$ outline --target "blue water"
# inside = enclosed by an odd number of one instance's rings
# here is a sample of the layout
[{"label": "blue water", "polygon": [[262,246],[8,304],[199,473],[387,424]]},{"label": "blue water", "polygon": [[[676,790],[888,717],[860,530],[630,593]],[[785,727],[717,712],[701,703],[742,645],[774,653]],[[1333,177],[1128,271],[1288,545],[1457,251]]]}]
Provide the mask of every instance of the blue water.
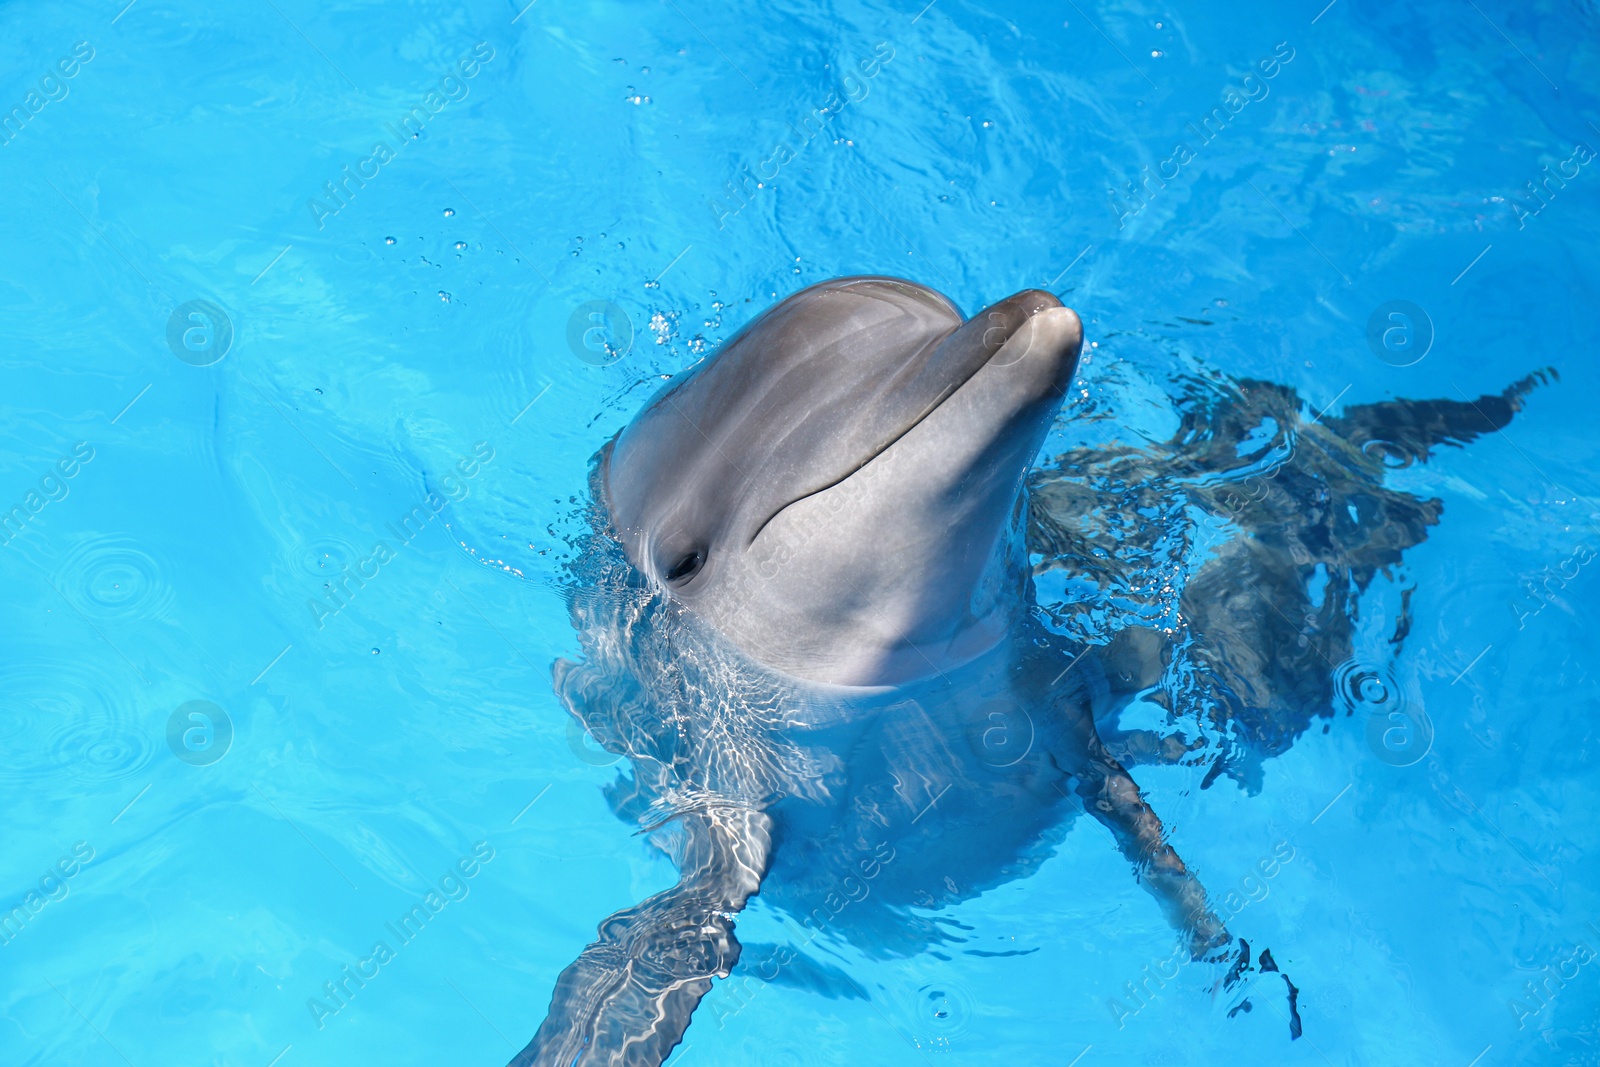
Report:
[{"label": "blue water", "polygon": [[[1290,1044],[1277,996],[1230,1020],[1199,966],[1132,1000],[1125,988],[1171,957],[1171,932],[1099,827],[1078,824],[1038,872],[942,912],[976,948],[887,961],[840,942],[829,956],[871,999],[832,999],[788,986],[720,983],[672,1063],[1543,1064],[1600,1063],[1600,849],[1595,610],[1600,528],[1593,407],[1600,251],[1597,9],[1592,2],[1095,5],[570,3],[111,2],[0,8],[0,107],[13,111],[0,154],[6,210],[0,507],[23,509],[0,554],[7,624],[0,652],[0,907],[24,909],[0,949],[0,1062],[8,1064],[502,1064],[533,1035],[554,982],[606,916],[673,882],[674,869],[606,807],[611,757],[573,734],[550,689],[549,664],[577,648],[556,583],[578,535],[587,461],[665,376],[692,364],[779,295],[841,273],[898,273],[944,290],[968,313],[1024,287],[1048,287],[1084,315],[1089,355],[1076,386],[1101,418],[1062,418],[1050,447],[1166,439],[1183,377],[1212,372],[1290,384],[1319,411],[1394,397],[1472,398],[1554,365],[1510,429],[1393,475],[1393,484],[1445,502],[1442,523],[1362,600],[1358,638],[1436,731],[1425,759],[1398,767],[1344,714],[1266,764],[1261,790],[1199,786],[1205,766],[1139,770],[1140,783],[1210,890],[1250,900],[1230,926],[1273,951],[1299,984],[1306,1037]],[[757,899],[738,926],[742,939],[778,943],[786,927]],[[437,911],[408,942],[387,931],[432,892]],[[1382,658],[1408,590],[1412,635],[1393,663]],[[330,1000],[346,965],[376,976]]]}]

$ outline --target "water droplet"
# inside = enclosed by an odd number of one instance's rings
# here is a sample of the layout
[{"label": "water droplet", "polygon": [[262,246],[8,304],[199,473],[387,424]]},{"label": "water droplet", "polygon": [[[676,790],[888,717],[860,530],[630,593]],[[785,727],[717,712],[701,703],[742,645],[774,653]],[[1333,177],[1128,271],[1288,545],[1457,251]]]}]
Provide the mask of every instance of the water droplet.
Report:
[{"label": "water droplet", "polygon": [[385,243],[388,245],[392,245],[396,244],[396,238],[392,236],[387,236],[385,239]]},{"label": "water droplet", "polygon": [[1152,50],[1151,54],[1152,58],[1159,58],[1165,54],[1159,50]]},{"label": "water droplet", "polygon": [[455,213],[454,208],[447,208],[443,210],[444,217],[452,217]]},{"label": "water droplet", "polygon": [[454,246],[455,250],[460,251],[464,251],[467,247],[467,243],[463,241],[457,241]]},{"label": "water droplet", "polygon": [[313,390],[318,396],[323,395],[323,391],[319,386]]},{"label": "water droplet", "polygon": [[375,647],[370,650],[370,654],[376,656],[380,654],[380,648]]},{"label": "water droplet", "polygon": [[447,303],[451,302],[451,294],[445,291],[439,291],[438,296],[441,301]]}]

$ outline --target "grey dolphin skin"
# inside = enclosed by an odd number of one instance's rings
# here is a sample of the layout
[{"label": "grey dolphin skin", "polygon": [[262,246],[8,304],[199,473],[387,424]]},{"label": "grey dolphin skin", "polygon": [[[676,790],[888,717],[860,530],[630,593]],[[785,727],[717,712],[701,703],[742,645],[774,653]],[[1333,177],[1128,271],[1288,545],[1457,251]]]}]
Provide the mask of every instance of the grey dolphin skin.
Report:
[{"label": "grey dolphin skin", "polygon": [[[701,364],[673,381],[595,458],[587,538],[571,568],[571,610],[584,658],[555,664],[557,696],[599,744],[627,758],[627,772],[606,790],[612,808],[676,861],[677,884],[601,921],[597,938],[556,978],[547,1017],[511,1067],[662,1064],[715,980],[738,970],[829,996],[868,997],[846,974],[806,953],[812,941],[846,939],[870,957],[906,956],[960,938],[930,913],[1031,872],[1081,814],[1103,824],[1196,959],[1232,960],[1228,986],[1253,967],[1248,946],[1234,941],[1125,768],[1135,762],[1213,762],[1207,785],[1223,773],[1246,782],[1249,758],[1280,753],[1326,705],[1328,684],[1298,682],[1257,643],[1307,638],[1276,631],[1265,606],[1241,606],[1230,583],[1253,581],[1296,604],[1312,575],[1337,574],[1346,586],[1320,596],[1319,651],[1348,649],[1350,620],[1338,612],[1438,520],[1438,505],[1382,489],[1387,447],[1423,462],[1431,449],[1501,428],[1530,384],[1476,402],[1378,405],[1302,427],[1298,399],[1279,387],[1220,388],[1194,404],[1205,425],[1147,453],[1078,451],[1032,469],[1076,370],[1082,338],[1079,318],[1044,291],[1019,292],[965,322],[950,301],[913,281],[861,276],[814,285],[777,303]],[[1142,491],[1209,505],[1245,531],[1255,547],[1201,568],[1197,639],[1184,647],[1226,693],[1206,738],[1119,731],[1116,712],[1173,668],[1177,636],[1135,625],[1096,641],[1070,639],[1035,599],[1034,574],[1067,567],[1113,587],[1119,578],[1105,551],[1092,551],[1097,503],[1112,467]],[[1269,419],[1322,449],[1288,449],[1270,486],[1235,504],[1225,488],[1265,469],[1237,447]],[[733,924],[756,896],[794,931],[794,944],[741,947]],[[1292,1036],[1299,1036],[1294,987],[1285,976]]]},{"label": "grey dolphin skin", "polygon": [[1082,337],[1077,317],[1046,292],[1020,292],[964,324],[950,302],[920,285],[862,277],[816,285],[780,303],[727,345],[717,358],[656,402],[619,436],[606,465],[606,500],[630,559],[751,657],[788,674],[826,683],[857,686],[888,685],[926,677],[992,648],[1015,623],[1026,573],[1017,521],[1023,481],[1073,374]]}]

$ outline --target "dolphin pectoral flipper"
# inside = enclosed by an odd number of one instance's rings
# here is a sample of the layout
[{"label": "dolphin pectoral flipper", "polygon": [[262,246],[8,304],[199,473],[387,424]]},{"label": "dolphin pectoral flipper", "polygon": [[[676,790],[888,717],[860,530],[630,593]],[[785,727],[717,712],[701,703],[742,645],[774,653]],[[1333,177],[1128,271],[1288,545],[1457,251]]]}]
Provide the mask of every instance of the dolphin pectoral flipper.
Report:
[{"label": "dolphin pectoral flipper", "polygon": [[508,1067],[658,1067],[679,1043],[697,1005],[710,988],[713,978],[727,976],[741,954],[732,919],[758,890],[767,867],[771,844],[771,820],[760,811],[732,807],[698,811],[681,817],[686,834],[678,884],[606,919],[599,925],[599,936],[558,977],[547,1016],[530,1043]]}]

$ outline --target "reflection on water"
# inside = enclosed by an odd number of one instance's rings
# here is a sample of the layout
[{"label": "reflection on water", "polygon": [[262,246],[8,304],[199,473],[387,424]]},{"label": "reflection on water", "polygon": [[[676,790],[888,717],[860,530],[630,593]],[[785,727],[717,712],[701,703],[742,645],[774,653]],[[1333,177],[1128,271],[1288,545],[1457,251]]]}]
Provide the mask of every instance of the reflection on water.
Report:
[{"label": "reflection on water", "polygon": [[[1319,417],[1291,388],[1267,382],[1190,382],[1180,402],[1181,426],[1168,442],[1144,448],[1080,449],[1062,454],[1032,473],[1029,542],[1041,578],[1060,570],[1071,576],[1074,600],[1040,600],[1052,628],[1109,647],[1108,659],[1134,689],[1154,687],[1149,697],[1199,732],[1179,739],[1102,729],[1111,747],[1132,762],[1210,760],[1206,786],[1222,774],[1258,791],[1263,757],[1281,754],[1316,721],[1370,706],[1373,694],[1338,683],[1341,673],[1384,671],[1382,663],[1349,666],[1361,597],[1378,575],[1399,576],[1404,552],[1422,542],[1441,518],[1444,504],[1386,485],[1387,472],[1424,462],[1441,447],[1458,447],[1509,423],[1529,391],[1555,378],[1550,370],[1525,377],[1502,393],[1469,400],[1395,401],[1350,407],[1340,416]],[[1411,587],[1389,640],[1397,653],[1409,632]]]}]

